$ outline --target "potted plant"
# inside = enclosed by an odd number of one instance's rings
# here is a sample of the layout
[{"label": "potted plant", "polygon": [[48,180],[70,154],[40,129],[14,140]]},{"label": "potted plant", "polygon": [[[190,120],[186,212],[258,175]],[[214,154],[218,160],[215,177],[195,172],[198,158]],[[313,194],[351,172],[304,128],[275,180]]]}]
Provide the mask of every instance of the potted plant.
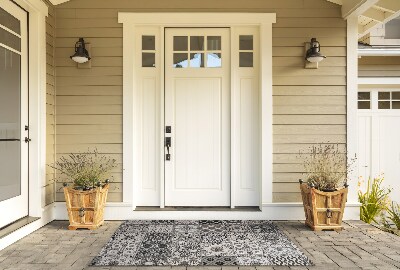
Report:
[{"label": "potted plant", "polygon": [[310,148],[308,152],[300,152],[300,156],[304,161],[304,172],[306,181],[299,180],[305,215],[306,219],[305,224],[314,230],[342,230],[342,221],[348,190],[347,178],[351,170],[351,168],[355,160],[351,159],[347,162],[347,154],[340,151],[339,145],[335,144],[320,144]]},{"label": "potted plant", "polygon": [[95,150],[76,154],[72,153],[62,157],[56,162],[54,166],[49,166],[55,169],[66,179],[73,183],[69,187],[67,182],[63,182],[65,199],[67,207],[70,225],[67,229],[74,230],[80,228],[95,229],[102,225],[104,221],[104,208],[107,198],[109,187],[109,182],[108,177],[111,171],[116,165],[116,160],[104,155],[99,154],[96,148]]}]

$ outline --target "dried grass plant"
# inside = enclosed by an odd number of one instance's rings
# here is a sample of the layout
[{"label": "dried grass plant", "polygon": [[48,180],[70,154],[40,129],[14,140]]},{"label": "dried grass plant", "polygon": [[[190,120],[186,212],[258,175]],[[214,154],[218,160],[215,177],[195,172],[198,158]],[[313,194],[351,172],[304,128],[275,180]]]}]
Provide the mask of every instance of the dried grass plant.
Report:
[{"label": "dried grass plant", "polygon": [[299,158],[303,159],[304,173],[306,180],[310,186],[313,186],[318,189],[324,191],[332,191],[344,186],[347,185],[348,176],[352,171],[352,169],[355,159],[351,159],[347,160],[347,154],[340,151],[338,144],[318,144],[309,148],[309,151],[303,152],[300,151]]},{"label": "dried grass plant", "polygon": [[77,153],[72,153],[61,157],[56,161],[55,165],[48,165],[56,170],[62,175],[73,181],[74,188],[87,190],[93,188],[100,183],[106,181],[110,175],[113,168],[116,167],[116,160],[111,158],[110,157],[99,153],[95,148],[92,152],[89,148],[87,152]]}]

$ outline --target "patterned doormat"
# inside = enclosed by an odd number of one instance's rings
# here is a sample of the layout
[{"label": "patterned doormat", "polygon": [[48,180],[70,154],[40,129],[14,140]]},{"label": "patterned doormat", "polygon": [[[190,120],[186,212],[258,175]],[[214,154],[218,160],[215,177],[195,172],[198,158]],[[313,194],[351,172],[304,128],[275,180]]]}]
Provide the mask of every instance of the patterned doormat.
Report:
[{"label": "patterned doormat", "polygon": [[151,265],[155,266],[202,265],[273,265],[296,266],[308,266],[313,264],[274,224],[268,221],[181,221],[164,220],[166,221],[126,221],[121,225],[91,264],[95,266],[144,266]]}]

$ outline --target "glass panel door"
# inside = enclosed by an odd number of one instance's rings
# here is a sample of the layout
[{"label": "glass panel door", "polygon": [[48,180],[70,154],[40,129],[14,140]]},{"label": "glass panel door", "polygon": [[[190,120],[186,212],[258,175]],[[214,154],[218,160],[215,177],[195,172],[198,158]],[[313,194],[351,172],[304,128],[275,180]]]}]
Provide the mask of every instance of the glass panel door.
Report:
[{"label": "glass panel door", "polygon": [[0,171],[2,172],[0,175],[0,202],[22,194],[21,193],[21,132],[20,128],[21,126],[21,86],[20,82],[21,72],[21,59],[20,55],[0,46],[0,91],[1,95],[0,104]]},{"label": "glass panel door", "polygon": [[28,123],[28,113],[27,46],[27,13],[10,1],[2,1],[0,4],[0,213],[2,213],[0,221],[0,228],[5,226],[23,217],[28,215],[28,143],[25,142],[25,137],[28,137],[28,128],[24,128]]}]

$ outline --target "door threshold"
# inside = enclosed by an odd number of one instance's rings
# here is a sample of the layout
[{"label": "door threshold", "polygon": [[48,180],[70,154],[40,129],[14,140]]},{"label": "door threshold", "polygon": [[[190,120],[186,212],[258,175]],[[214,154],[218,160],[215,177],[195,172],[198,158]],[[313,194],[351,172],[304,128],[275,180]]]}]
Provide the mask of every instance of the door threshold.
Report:
[{"label": "door threshold", "polygon": [[261,212],[261,211],[260,207],[256,206],[237,207],[233,208],[229,207],[192,207],[176,206],[172,207],[170,206],[162,208],[158,207],[146,206],[139,206],[137,207],[136,207],[135,211],[216,211],[237,212]]},{"label": "door threshold", "polygon": [[27,216],[28,217],[24,217],[4,227],[0,228],[0,239],[1,239],[23,227],[41,218],[36,217],[33,217]]}]

